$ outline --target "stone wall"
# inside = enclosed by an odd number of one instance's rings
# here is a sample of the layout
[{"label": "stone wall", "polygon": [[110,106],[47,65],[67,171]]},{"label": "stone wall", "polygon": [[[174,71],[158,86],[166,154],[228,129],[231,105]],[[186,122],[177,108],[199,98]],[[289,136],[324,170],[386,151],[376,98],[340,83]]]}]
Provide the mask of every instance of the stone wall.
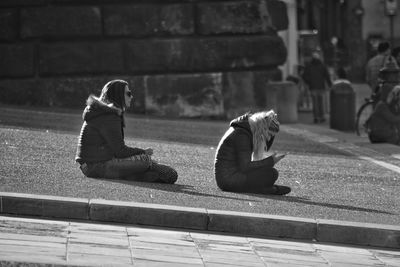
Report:
[{"label": "stone wall", "polygon": [[170,116],[184,116],[188,117],[207,116],[222,117],[249,109],[256,109],[265,106],[265,88],[269,80],[281,80],[281,73],[277,67],[286,61],[286,48],[276,31],[286,29],[288,23],[285,4],[277,0],[208,1],[204,0],[165,0],[161,1],[127,0],[1,0],[0,5],[0,99],[2,103],[15,104],[82,108],[89,93],[97,94],[106,81],[117,78],[127,79],[135,94],[134,111]]}]

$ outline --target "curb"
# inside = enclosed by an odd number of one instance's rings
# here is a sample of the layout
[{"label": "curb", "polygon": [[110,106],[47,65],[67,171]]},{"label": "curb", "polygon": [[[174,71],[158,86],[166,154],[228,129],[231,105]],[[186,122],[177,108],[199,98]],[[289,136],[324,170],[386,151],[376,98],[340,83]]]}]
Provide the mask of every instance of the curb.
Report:
[{"label": "curb", "polygon": [[8,214],[65,219],[76,219],[103,222],[112,222],[153,226],[180,228],[196,230],[225,232],[235,234],[265,237],[299,239],[313,241],[390,248],[400,248],[400,226],[340,221],[303,218],[216,210],[143,203],[115,201],[96,199],[74,198],[16,193],[0,192],[0,214]]}]

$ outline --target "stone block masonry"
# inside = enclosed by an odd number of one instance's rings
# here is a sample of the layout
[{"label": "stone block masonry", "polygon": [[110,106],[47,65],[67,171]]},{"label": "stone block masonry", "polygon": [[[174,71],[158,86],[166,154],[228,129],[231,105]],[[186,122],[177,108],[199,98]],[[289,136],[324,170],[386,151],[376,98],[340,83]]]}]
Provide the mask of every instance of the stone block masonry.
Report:
[{"label": "stone block masonry", "polygon": [[229,117],[245,110],[258,110],[266,107],[268,82],[282,79],[278,67],[286,61],[286,47],[276,32],[287,28],[287,16],[284,2],[277,0],[208,1],[204,0],[147,1],[139,0],[126,1],[122,0],[36,0],[2,0],[0,6],[0,102],[11,104],[70,107],[83,107],[89,93],[97,94],[107,80],[119,78],[128,80],[135,93],[134,112],[155,114],[176,117]]},{"label": "stone block masonry", "polygon": [[35,71],[34,58],[34,45],[30,44],[20,43],[18,44],[0,44],[0,77],[26,77],[33,76]]},{"label": "stone block masonry", "polygon": [[223,72],[227,70],[241,70],[251,68],[273,68],[283,63],[286,55],[286,51],[280,38],[267,36],[237,37],[230,37],[175,39],[146,40],[134,41],[129,42],[126,46],[127,60],[127,67],[129,71],[134,72],[207,72],[211,71],[216,72]]},{"label": "stone block masonry", "polygon": [[6,8],[4,9],[0,9],[0,40],[2,41],[15,40],[18,35],[18,13],[17,15],[16,9],[10,9]]},{"label": "stone block masonry", "polygon": [[56,43],[44,44],[39,46],[39,75],[42,76],[63,75],[84,74],[119,74],[124,73],[124,61],[123,48],[121,42],[88,42]]},{"label": "stone block masonry", "polygon": [[150,37],[156,35],[160,36],[177,35],[190,35],[195,33],[194,24],[194,12],[195,10],[193,5],[184,3],[180,4],[176,4],[162,5],[158,4],[136,5],[122,5],[106,6],[103,11],[105,36],[131,36],[139,38],[142,37]]},{"label": "stone block masonry", "polygon": [[101,11],[98,6],[71,6],[49,7],[30,7],[21,9],[21,15],[20,20],[21,26],[20,33],[22,39],[33,38],[48,37],[52,38],[63,37],[65,38],[75,36],[99,36],[102,34]]}]

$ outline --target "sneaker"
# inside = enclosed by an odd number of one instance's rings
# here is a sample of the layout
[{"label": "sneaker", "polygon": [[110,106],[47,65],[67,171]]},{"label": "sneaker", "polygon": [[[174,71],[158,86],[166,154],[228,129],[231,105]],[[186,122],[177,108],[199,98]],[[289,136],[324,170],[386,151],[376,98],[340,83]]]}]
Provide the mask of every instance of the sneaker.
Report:
[{"label": "sneaker", "polygon": [[291,188],[286,186],[274,185],[271,187],[267,189],[265,193],[267,194],[278,195],[285,195],[291,192]]}]

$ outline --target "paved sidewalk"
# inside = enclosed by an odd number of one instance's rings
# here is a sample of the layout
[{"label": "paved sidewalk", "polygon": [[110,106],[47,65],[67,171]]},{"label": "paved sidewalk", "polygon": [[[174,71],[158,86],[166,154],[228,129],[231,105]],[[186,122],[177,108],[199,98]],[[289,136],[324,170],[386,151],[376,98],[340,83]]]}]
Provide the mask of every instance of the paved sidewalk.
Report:
[{"label": "paved sidewalk", "polygon": [[114,201],[98,199],[70,198],[55,196],[0,192],[0,214],[20,216],[35,216],[39,218],[73,219],[91,222],[116,223],[123,223],[133,225],[141,225],[216,232],[272,238],[287,238],[312,241],[389,248],[400,248],[400,227],[391,225],[304,218],[298,217],[211,209],[133,202]]},{"label": "paved sidewalk", "polygon": [[196,231],[185,231],[117,225],[92,224],[70,221],[55,221],[7,217],[1,216],[0,221],[0,266],[63,266],[67,265],[90,266],[400,266],[400,252],[373,248],[342,246],[285,240],[265,239],[241,236],[234,236]]}]

